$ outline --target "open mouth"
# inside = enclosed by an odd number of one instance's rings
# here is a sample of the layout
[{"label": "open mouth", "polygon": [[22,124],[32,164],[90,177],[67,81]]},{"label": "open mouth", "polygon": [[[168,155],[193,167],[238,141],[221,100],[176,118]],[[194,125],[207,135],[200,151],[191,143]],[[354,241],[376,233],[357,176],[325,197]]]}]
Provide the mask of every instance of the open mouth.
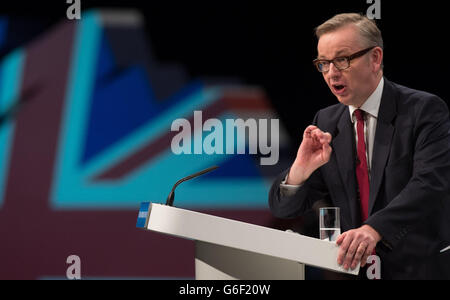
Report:
[{"label": "open mouth", "polygon": [[346,87],[345,85],[335,84],[332,85],[334,92],[339,94],[344,92]]}]

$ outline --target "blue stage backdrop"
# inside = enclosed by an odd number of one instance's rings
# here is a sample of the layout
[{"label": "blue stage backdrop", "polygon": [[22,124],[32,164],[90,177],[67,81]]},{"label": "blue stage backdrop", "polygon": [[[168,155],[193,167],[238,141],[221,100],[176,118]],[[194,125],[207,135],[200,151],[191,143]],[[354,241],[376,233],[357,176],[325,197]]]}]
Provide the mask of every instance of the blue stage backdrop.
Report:
[{"label": "blue stage backdrop", "polygon": [[[194,124],[194,111],[201,111],[203,119],[244,119],[267,120],[278,119],[263,88],[240,83],[239,78],[190,78],[180,62],[160,62],[154,57],[152,43],[144,29],[145,18],[137,12],[93,11],[85,11],[78,21],[64,20],[39,34],[23,45],[9,51],[0,62],[0,247],[0,279],[65,278],[68,265],[66,260],[71,254],[81,257],[81,278],[190,278],[194,277],[193,242],[141,230],[135,228],[140,202],[164,203],[173,184],[179,179],[213,165],[221,166],[218,170],[180,185],[177,190],[175,206],[186,208],[262,225],[274,222],[267,208],[267,196],[273,176],[286,167],[282,154],[290,145],[282,123],[279,131],[280,160],[276,165],[261,166],[260,155],[247,154],[174,154],[170,144],[177,132],[170,130],[173,120],[184,118]],[[0,21],[0,49],[6,46],[15,29],[11,18],[3,17]]]}]

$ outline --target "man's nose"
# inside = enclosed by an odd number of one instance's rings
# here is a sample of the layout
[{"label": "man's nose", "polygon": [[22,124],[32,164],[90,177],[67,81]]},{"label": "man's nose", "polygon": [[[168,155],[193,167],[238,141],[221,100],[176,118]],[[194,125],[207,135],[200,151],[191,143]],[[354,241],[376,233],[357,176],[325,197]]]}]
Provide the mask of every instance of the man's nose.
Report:
[{"label": "man's nose", "polygon": [[336,78],[340,77],[342,73],[341,72],[334,64],[335,63],[330,62],[329,69],[326,76]]},{"label": "man's nose", "polygon": [[329,69],[328,73],[331,75],[331,74],[335,75],[333,74],[340,75],[341,73],[341,71],[335,66],[333,62],[330,62]]}]

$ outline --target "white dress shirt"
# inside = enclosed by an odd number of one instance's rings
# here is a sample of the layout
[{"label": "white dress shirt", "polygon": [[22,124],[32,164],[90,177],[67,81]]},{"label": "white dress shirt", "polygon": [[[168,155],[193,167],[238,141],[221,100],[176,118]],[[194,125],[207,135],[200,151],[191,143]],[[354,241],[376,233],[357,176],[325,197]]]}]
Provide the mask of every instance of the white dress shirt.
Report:
[{"label": "white dress shirt", "polygon": [[[366,145],[366,151],[367,163],[369,170],[369,179],[370,177],[370,172],[372,164],[373,147],[374,143],[377,121],[378,115],[384,84],[384,78],[382,77],[376,89],[367,99],[359,109],[363,110],[365,113],[365,120],[364,133]],[[301,185],[292,185],[286,184],[287,177],[282,181],[280,185],[280,192],[285,196],[290,196],[294,194]],[[358,108],[350,105],[349,108],[350,118],[353,124],[354,128],[354,133],[356,144],[356,146],[358,141],[357,132],[357,126],[356,117],[353,113]]]}]

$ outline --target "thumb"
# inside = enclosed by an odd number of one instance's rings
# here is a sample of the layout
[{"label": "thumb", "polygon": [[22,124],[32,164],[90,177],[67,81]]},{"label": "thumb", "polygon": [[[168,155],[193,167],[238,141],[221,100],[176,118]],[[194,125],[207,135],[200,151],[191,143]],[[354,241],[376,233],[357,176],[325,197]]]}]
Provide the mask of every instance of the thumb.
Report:
[{"label": "thumb", "polygon": [[322,146],[322,148],[324,155],[324,160],[325,158],[327,162],[328,161],[330,157],[332,152],[332,148],[328,143],[324,143]]}]

